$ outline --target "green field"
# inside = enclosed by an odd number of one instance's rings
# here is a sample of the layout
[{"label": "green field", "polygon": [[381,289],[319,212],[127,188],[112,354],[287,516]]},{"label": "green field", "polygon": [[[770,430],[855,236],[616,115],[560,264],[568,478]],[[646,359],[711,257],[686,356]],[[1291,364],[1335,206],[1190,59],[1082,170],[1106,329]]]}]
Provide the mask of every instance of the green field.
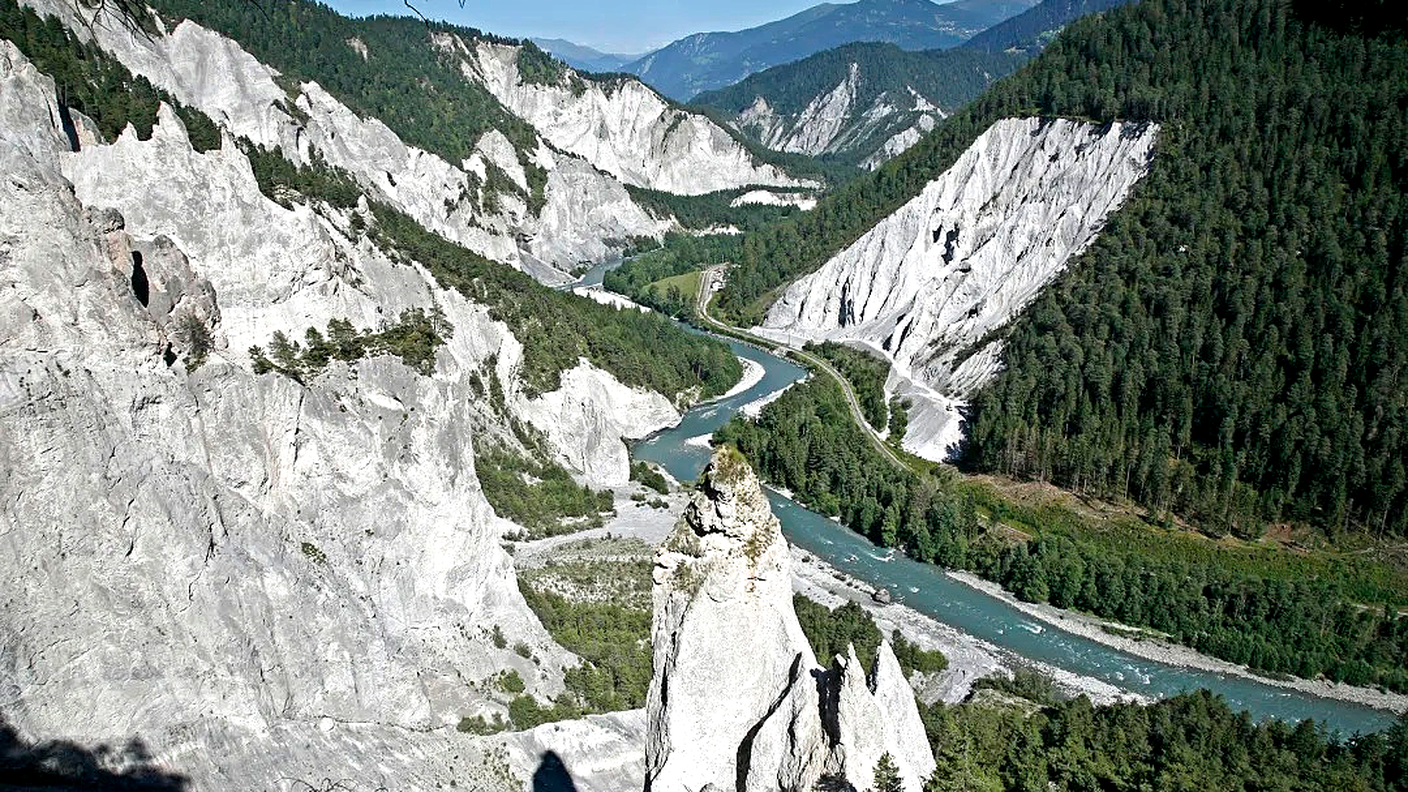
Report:
[{"label": "green field", "polygon": [[685,302],[692,306],[697,299],[701,278],[701,270],[695,270],[682,274],[666,277],[650,283],[646,288],[655,289],[660,298],[666,298],[671,287],[677,288]]}]

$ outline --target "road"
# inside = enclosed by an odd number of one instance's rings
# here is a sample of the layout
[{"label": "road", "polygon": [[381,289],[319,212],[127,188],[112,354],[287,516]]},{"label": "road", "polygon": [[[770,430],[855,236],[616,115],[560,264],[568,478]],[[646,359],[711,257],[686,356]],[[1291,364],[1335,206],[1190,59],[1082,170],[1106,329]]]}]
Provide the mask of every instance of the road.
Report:
[{"label": "road", "polygon": [[715,283],[722,275],[726,265],[717,265],[702,270],[696,301],[696,314],[701,320],[728,335],[737,337],[769,350],[780,351],[813,369],[829,376],[839,385],[845,398],[854,423],[864,431],[874,447],[895,467],[907,472],[915,472],[894,451],[866,419],[850,382],[824,359],[803,350],[784,344],[778,344],[754,335],[743,329],[725,323],[712,317],[708,311]]}]

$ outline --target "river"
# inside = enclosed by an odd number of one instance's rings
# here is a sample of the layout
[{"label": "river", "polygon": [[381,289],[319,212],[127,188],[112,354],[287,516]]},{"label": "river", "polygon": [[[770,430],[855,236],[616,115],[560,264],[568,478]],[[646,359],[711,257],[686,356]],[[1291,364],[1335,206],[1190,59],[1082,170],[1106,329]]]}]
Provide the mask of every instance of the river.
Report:
[{"label": "river", "polygon": [[[892,554],[829,519],[805,509],[775,492],[769,497],[787,538],[832,566],[875,587],[883,587],[902,597],[905,605],[1021,657],[1050,664],[1149,697],[1163,697],[1204,687],[1221,695],[1235,708],[1248,710],[1253,717],[1297,720],[1310,717],[1346,734],[1383,730],[1395,720],[1393,713],[1261,683],[1252,679],[1166,665],[1134,656],[1038,622],[1004,602],[951,579],[939,568]],[[655,434],[634,446],[634,457],[658,463],[679,480],[693,480],[702,472],[711,451],[706,447],[685,441],[715,432],[745,404],[792,384],[806,374],[804,369],[758,349],[723,338],[738,355],[763,365],[765,374],[756,385],[729,398],[690,409],[676,427]]]}]

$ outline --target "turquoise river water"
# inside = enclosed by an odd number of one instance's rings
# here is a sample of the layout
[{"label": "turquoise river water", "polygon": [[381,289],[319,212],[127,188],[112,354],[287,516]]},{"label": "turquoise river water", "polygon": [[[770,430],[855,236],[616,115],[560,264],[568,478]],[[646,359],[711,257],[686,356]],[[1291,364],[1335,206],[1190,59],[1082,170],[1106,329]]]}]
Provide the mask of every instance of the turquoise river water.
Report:
[{"label": "turquoise river water", "polygon": [[[832,520],[805,509],[775,492],[769,496],[787,539],[842,571],[867,583],[901,595],[905,605],[1018,656],[1105,681],[1126,690],[1154,698],[1205,687],[1223,696],[1234,708],[1245,709],[1255,717],[1297,720],[1310,717],[1346,734],[1384,729],[1395,720],[1393,713],[1260,683],[1256,680],[1166,665],[1134,656],[1035,621],[1003,601],[955,581],[937,567],[890,554]],[[691,409],[677,426],[651,436],[634,446],[634,457],[663,465],[677,479],[694,480],[708,461],[709,448],[685,441],[715,432],[744,405],[802,378],[805,370],[749,345],[728,341],[738,355],[763,365],[765,373],[761,381],[738,395]]]}]

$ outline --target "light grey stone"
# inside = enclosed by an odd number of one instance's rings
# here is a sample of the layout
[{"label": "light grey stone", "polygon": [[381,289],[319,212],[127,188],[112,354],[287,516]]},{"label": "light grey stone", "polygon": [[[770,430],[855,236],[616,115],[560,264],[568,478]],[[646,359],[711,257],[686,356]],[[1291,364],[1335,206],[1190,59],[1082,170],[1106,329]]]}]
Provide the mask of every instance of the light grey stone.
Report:
[{"label": "light grey stone", "polygon": [[753,471],[735,450],[717,450],[679,524],[658,551],[654,573],[654,672],[647,701],[646,790],[672,792],[713,787],[722,790],[810,790],[824,776],[864,789],[871,783],[874,764],[883,753],[890,753],[912,789],[935,769],[914,698],[887,645],[882,646],[872,688],[853,651],[827,669],[819,667],[793,610],[789,550]]},{"label": "light grey stone", "polygon": [[792,283],[770,309],[758,333],[790,343],[817,340],[848,342],[878,351],[894,365],[885,390],[914,400],[904,448],[930,459],[943,460],[961,438],[960,409],[969,395],[1001,369],[1001,342],[977,343],[1010,321],[1095,240],[1108,215],[1119,208],[1147,170],[1158,131],[1157,125],[1124,122],[1101,126],[1077,121],[1028,118],[1000,120],[976,139],[949,169],[929,183],[921,192],[811,274]]}]

